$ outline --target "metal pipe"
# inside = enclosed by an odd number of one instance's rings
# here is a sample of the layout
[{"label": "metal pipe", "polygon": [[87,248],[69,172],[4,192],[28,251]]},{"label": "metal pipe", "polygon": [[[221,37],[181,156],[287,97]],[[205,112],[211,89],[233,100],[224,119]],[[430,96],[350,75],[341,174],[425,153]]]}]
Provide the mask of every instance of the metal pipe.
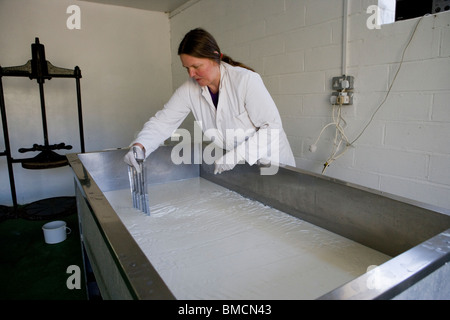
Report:
[{"label": "metal pipe", "polygon": [[347,45],[348,25],[348,0],[343,0],[343,26],[342,33],[343,31],[342,44],[342,74],[345,75],[347,74]]},{"label": "metal pipe", "polygon": [[81,152],[84,153],[85,151],[84,131],[83,126],[82,108],[81,99],[81,89],[80,82],[81,74],[80,67],[76,66],[74,71],[76,78],[76,82],[77,100],[78,112],[79,126],[80,142],[81,148]]},{"label": "metal pipe", "polygon": [[41,111],[43,128],[44,142],[45,147],[48,147],[49,145],[48,137],[47,122],[46,117],[45,102],[44,93],[43,82],[39,82],[40,101],[41,105]]},{"label": "metal pipe", "polygon": [[9,175],[11,195],[13,203],[14,211],[16,210],[18,206],[17,201],[17,197],[15,187],[15,183],[13,171],[12,161],[8,130],[4,97],[2,81],[1,68],[0,66],[0,108],[2,120],[3,133],[4,135],[5,150],[4,154],[6,155],[7,159],[7,163]]}]

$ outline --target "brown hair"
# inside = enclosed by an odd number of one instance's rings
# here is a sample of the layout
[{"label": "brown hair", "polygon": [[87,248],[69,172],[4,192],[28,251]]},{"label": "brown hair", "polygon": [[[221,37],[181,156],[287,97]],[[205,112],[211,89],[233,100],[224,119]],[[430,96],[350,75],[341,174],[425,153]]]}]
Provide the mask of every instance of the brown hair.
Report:
[{"label": "brown hair", "polygon": [[222,53],[216,41],[212,35],[205,30],[200,28],[196,28],[188,32],[180,43],[178,50],[178,55],[187,54],[197,58],[207,58],[212,60],[220,64],[220,61],[223,61],[233,66],[237,66],[245,68],[249,70],[254,71],[253,69],[249,67],[242,63],[235,61],[230,57]]}]

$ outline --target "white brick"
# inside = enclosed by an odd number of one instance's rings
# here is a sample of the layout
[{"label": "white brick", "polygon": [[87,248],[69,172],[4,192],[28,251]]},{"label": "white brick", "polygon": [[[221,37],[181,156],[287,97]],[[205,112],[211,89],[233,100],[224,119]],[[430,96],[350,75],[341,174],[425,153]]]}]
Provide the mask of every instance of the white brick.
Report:
[{"label": "white brick", "polygon": [[[249,2],[251,6],[249,10],[250,20],[262,20],[273,15],[277,15],[284,11],[285,9],[284,5],[284,1],[275,0],[258,0],[248,1],[236,0],[242,2]],[[214,2],[216,1],[218,0],[214,0]]]},{"label": "white brick", "polygon": [[447,29],[442,30],[442,35],[441,39],[440,56],[443,57],[449,57],[450,55],[450,28],[445,28]]},{"label": "white brick", "polygon": [[430,123],[388,123],[386,126],[386,134],[385,141],[386,145],[407,150],[413,150],[427,152],[446,153],[450,153],[450,145],[449,141],[450,133],[450,127],[448,124]]},{"label": "white brick", "polygon": [[[343,33],[342,28],[343,28],[341,20],[336,20],[334,21],[329,22],[326,24],[330,25],[331,31],[331,38],[332,44],[338,45],[342,45]],[[349,41],[348,38],[348,31],[347,34],[347,42]]]},{"label": "white brick", "polygon": [[450,187],[450,172],[449,168],[450,162],[450,156],[446,155],[432,155],[430,158],[430,171],[429,180],[433,182],[444,184]]},{"label": "white brick", "polygon": [[278,76],[272,76],[274,77],[269,76],[265,76],[264,78],[263,76],[263,81],[270,94],[273,96],[274,95],[280,94],[280,81]]},{"label": "white brick", "polygon": [[[250,59],[250,50],[249,45],[236,45],[238,46],[226,47],[221,47],[221,49],[223,53],[228,55],[234,59],[235,61],[239,61],[248,64]],[[257,72],[262,70],[257,70],[255,66],[250,66],[253,67]]]},{"label": "white brick", "polygon": [[333,68],[339,68],[341,65],[341,46],[333,45],[330,46],[313,48],[305,51],[305,71],[312,71],[325,70]]},{"label": "white brick", "polygon": [[341,1],[319,0],[306,0],[306,25],[311,25],[320,23],[336,19],[341,19],[343,10],[343,2]]},{"label": "white brick", "polygon": [[[367,33],[373,30],[371,30],[367,29],[366,22],[370,15],[366,13],[365,8],[362,13],[359,13],[353,14],[348,17],[348,29],[347,33],[348,41],[353,41],[362,40],[367,38]],[[342,29],[342,25],[341,24],[341,29]],[[352,2],[354,1],[349,1]]]},{"label": "white brick", "polygon": [[277,106],[280,113],[285,117],[301,117],[303,113],[302,111],[303,105],[303,100],[301,95],[272,95],[273,98]]},{"label": "white brick", "polygon": [[[359,37],[364,40],[360,50],[361,59],[360,62],[365,65],[383,64],[388,63],[400,62],[403,53],[416,25],[419,20],[407,20],[400,23],[383,25],[380,29],[369,29],[365,27],[359,30]],[[439,31],[433,28],[433,18],[425,17],[420,23],[405,53],[404,61],[419,60],[427,59],[438,56],[439,52]],[[364,22],[359,20],[355,22],[360,24]],[[355,26],[356,25],[352,25],[352,30]]]},{"label": "white brick", "polygon": [[382,37],[376,36],[377,30],[371,30],[363,40],[363,45],[359,47],[360,64],[365,65],[377,65],[398,62],[400,62],[401,57],[404,47],[403,42],[405,37],[394,34],[386,37]]},{"label": "white brick", "polygon": [[[422,20],[418,26],[417,29],[405,54],[405,61],[417,60],[421,60],[439,57],[440,46],[440,42],[441,34],[440,29],[435,27],[436,22],[436,18],[433,16],[427,16],[422,18]],[[414,21],[414,27],[416,22]],[[412,27],[410,32],[412,32]]]},{"label": "white brick", "polygon": [[427,156],[423,154],[382,148],[365,147],[361,146],[355,148],[355,167],[360,170],[410,178],[425,179],[427,175]]},{"label": "white brick", "polygon": [[450,11],[445,11],[447,12],[442,12],[433,16],[435,18],[433,22],[433,28],[435,29],[439,29],[441,32],[441,48],[440,55],[443,57],[449,57],[450,55]]},{"label": "white brick", "polygon": [[305,138],[309,138],[315,140],[319,134],[321,129],[325,124],[326,120],[319,118],[304,117],[300,118],[289,117],[285,117],[283,121],[283,126],[285,130],[288,135],[300,137]]},{"label": "white brick", "polygon": [[[233,0],[231,1],[227,1],[227,8],[225,12],[229,13],[223,18],[231,25],[238,27],[252,23],[259,19],[252,8],[256,7],[252,1]],[[204,1],[201,2],[192,7],[197,9],[196,11],[201,15],[200,19],[197,19],[197,24],[203,20],[207,17],[207,12],[204,11],[203,8]],[[193,20],[197,17],[189,17]],[[212,2],[218,2],[216,1],[209,1]],[[225,2],[224,0],[219,2]]]},{"label": "white brick", "polygon": [[437,121],[445,121],[450,122],[450,92],[447,92],[443,93],[439,93],[434,95],[434,99],[432,109],[432,120]]},{"label": "white brick", "polygon": [[379,65],[381,66],[376,66],[362,67],[358,69],[356,73],[352,74],[355,78],[355,90],[362,92],[366,92],[387,91],[389,85],[388,80],[389,67],[386,65]]},{"label": "white brick", "polygon": [[295,53],[290,53],[272,56],[266,57],[264,59],[264,75],[285,74],[293,73],[297,73],[303,71],[304,67],[304,61],[303,52],[293,52]]},{"label": "white brick", "polygon": [[361,1],[348,1],[348,7],[349,15],[351,16],[357,13],[359,13],[363,10],[366,11],[366,7],[363,8],[365,9],[361,9],[362,7]]},{"label": "white brick", "polygon": [[250,53],[252,58],[265,57],[267,56],[280,54],[285,52],[285,42],[283,36],[271,36],[267,37],[250,42]]},{"label": "white brick", "polygon": [[296,166],[301,169],[304,170],[317,173],[320,173],[323,167],[323,163],[317,162],[312,160],[299,157],[295,157],[296,162]]},{"label": "white brick", "polygon": [[450,11],[446,11],[434,15],[433,17],[435,18],[434,25],[436,27],[442,27],[446,28],[450,27],[449,23],[450,21]]},{"label": "white brick", "polygon": [[[382,102],[386,95],[386,92],[377,92],[369,93],[365,92],[363,93],[356,91],[354,94],[354,106],[358,118],[369,121],[370,117],[374,114]],[[378,111],[374,119],[377,120],[378,118],[378,114],[383,110],[386,104],[384,104]],[[355,82],[356,88],[359,88],[359,83]]]},{"label": "white brick", "polygon": [[382,191],[393,194],[422,203],[435,205],[443,208],[450,209],[450,188],[445,187],[433,184],[423,181],[406,179],[389,176],[381,176],[381,185]]},{"label": "white brick", "polygon": [[[293,1],[289,2],[288,6],[285,11],[279,14],[272,16],[266,17],[266,30],[268,35],[276,34],[294,29],[301,27],[305,25],[305,9],[303,1]],[[276,2],[283,2],[281,1],[273,1]]]},{"label": "white brick", "polygon": [[235,44],[241,45],[257,39],[263,38],[265,35],[265,24],[263,20],[250,24],[244,26],[246,27],[240,27],[235,30],[234,31]]},{"label": "white brick", "polygon": [[241,61],[250,67],[262,76],[265,77],[263,74],[264,67],[263,60],[262,58],[254,58],[252,59],[248,58],[250,59],[241,60]]},{"label": "white brick", "polygon": [[235,42],[235,38],[234,33],[230,30],[232,29],[224,31],[216,27],[208,27],[208,29],[207,29],[215,38],[222,52],[225,49],[223,48],[233,47]]},{"label": "white brick", "polygon": [[[363,45],[363,40],[360,40],[356,41],[348,42],[347,49],[347,67],[349,68],[359,66],[360,64],[361,49],[360,49]],[[351,75],[352,73],[348,72],[347,73]]]},{"label": "white brick", "polygon": [[[450,83],[449,79],[450,71],[450,58],[439,58],[437,59],[428,60],[417,62],[410,62],[404,63],[398,75],[392,90],[396,91],[439,90],[446,90],[450,89]],[[392,69],[391,78],[392,78],[398,68],[398,64]]]},{"label": "white brick", "polygon": [[382,146],[384,141],[385,127],[384,123],[379,121],[372,121],[366,128],[365,127],[370,119],[353,119],[350,121],[348,121],[348,125],[345,129],[346,134],[351,143],[356,139],[355,146],[358,147],[358,145],[363,145]]},{"label": "white brick", "polygon": [[305,72],[305,73],[289,75],[284,75],[280,76],[280,93],[285,94],[300,94],[313,93],[324,92],[325,87],[325,83],[324,74],[320,72]]},{"label": "white brick", "polygon": [[424,93],[409,92],[399,94],[391,93],[383,106],[382,106],[377,114],[377,119],[389,120],[406,121],[429,120],[430,116],[432,100],[433,98],[432,94]]},{"label": "white brick", "polygon": [[292,150],[294,157],[300,157],[302,153],[302,139],[298,137],[294,136],[287,135],[288,140]]},{"label": "white brick", "polygon": [[332,38],[332,28],[329,22],[322,24],[306,27],[287,33],[286,34],[286,51],[296,51],[303,50],[320,46],[331,44]]},{"label": "white brick", "polygon": [[329,117],[331,120],[332,112],[332,107],[329,101],[330,94],[327,93],[323,94],[308,94],[303,96],[303,116],[316,116]]}]

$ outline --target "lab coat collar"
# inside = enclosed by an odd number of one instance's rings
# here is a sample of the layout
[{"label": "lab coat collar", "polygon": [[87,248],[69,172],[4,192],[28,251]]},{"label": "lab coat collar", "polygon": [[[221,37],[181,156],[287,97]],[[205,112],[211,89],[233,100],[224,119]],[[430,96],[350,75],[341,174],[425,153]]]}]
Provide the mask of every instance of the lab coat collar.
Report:
[{"label": "lab coat collar", "polygon": [[[212,101],[211,95],[208,89],[208,86],[204,86],[202,87],[201,88],[201,93],[203,97],[207,100],[213,110],[218,110],[219,108],[221,98],[219,97],[219,103],[216,109]],[[219,95],[222,90],[223,85],[225,81],[224,80],[227,73],[226,63],[225,62],[221,62],[220,67],[220,76],[219,91]]]},{"label": "lab coat collar", "polygon": [[227,70],[225,66],[226,64],[225,62],[221,62],[220,67],[220,76],[219,91],[221,90],[224,82],[225,75],[227,72]]},{"label": "lab coat collar", "polygon": [[[225,62],[221,62],[220,67],[220,76],[219,91],[221,90],[224,82],[225,74],[227,73],[226,64]],[[203,86],[204,87],[201,87],[203,95],[204,94],[209,94],[208,88],[207,86]]]}]

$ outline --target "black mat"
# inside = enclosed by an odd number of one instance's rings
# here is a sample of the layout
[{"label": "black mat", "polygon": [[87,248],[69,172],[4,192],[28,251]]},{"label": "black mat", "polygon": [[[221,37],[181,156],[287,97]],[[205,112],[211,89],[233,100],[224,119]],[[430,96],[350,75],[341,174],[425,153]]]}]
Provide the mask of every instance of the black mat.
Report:
[{"label": "black mat", "polygon": [[[87,296],[83,271],[83,264],[79,232],[78,218],[76,214],[64,216],[68,227],[72,230],[65,241],[55,244],[45,244],[42,226],[49,221],[17,218],[0,221],[0,279],[1,288],[0,293],[0,300],[85,300]],[[81,289],[69,289],[66,283],[71,274],[67,272],[67,268],[72,265],[79,266],[82,274]]]},{"label": "black mat", "polygon": [[55,197],[36,201],[24,206],[19,210],[18,217],[29,220],[41,220],[56,219],[71,215],[76,213],[76,201],[75,197],[66,196],[64,197]]}]

